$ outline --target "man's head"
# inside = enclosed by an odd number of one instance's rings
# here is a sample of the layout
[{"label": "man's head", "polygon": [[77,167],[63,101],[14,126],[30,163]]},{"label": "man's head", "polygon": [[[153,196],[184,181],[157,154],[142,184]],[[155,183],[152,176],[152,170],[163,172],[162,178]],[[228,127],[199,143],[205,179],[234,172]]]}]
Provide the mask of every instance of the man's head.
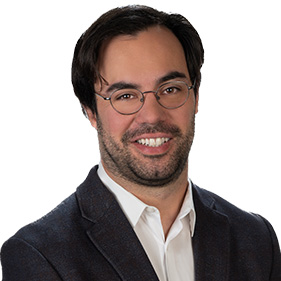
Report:
[{"label": "man's head", "polygon": [[[73,74],[74,88],[92,124],[98,131],[102,163],[109,174],[117,180],[122,180],[144,186],[165,186],[175,181],[187,171],[187,161],[194,134],[194,120],[198,107],[198,89],[200,81],[200,68],[203,61],[203,49],[199,38],[195,30],[180,16],[170,16],[145,7],[126,7],[126,8],[114,10],[103,16],[83,35],[76,48],[73,65]],[[131,110],[131,105],[136,103],[143,106],[135,111]],[[95,37],[105,39],[96,41]],[[178,96],[183,97],[178,103]],[[186,36],[179,37],[186,32]],[[95,94],[97,99],[93,102]],[[93,45],[99,46],[93,49]]]},{"label": "man's head", "polygon": [[91,109],[93,113],[96,113],[96,98],[93,93],[98,92],[100,89],[95,89],[94,85],[98,80],[105,82],[99,71],[99,65],[100,53],[103,45],[119,35],[134,35],[153,26],[162,26],[171,30],[181,43],[183,47],[192,85],[195,82],[195,92],[197,95],[201,80],[201,74],[200,70],[204,60],[204,52],[200,37],[191,24],[183,16],[176,14],[169,14],[161,12],[149,7],[143,6],[128,6],[126,7],[118,8],[111,10],[103,15],[96,21],[92,24],[86,32],[82,34],[76,45],[72,66],[72,81],[75,93],[79,100],[85,113],[84,108],[87,107]]}]

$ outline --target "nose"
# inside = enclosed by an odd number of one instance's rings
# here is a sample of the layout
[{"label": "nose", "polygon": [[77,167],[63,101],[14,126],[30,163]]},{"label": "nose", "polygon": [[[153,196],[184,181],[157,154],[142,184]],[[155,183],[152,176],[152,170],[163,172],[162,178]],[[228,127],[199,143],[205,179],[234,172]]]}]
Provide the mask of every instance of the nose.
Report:
[{"label": "nose", "polygon": [[147,123],[154,124],[160,121],[163,121],[166,117],[166,113],[167,109],[164,108],[158,103],[157,98],[158,98],[155,94],[155,92],[149,91],[143,93],[144,95],[144,103],[142,107],[136,114],[136,120],[140,123]]}]

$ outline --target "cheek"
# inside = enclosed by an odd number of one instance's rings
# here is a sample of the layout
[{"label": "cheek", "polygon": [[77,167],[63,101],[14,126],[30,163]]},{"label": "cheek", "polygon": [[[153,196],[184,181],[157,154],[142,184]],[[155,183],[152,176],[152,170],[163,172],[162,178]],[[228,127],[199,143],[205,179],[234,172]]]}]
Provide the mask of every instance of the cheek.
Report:
[{"label": "cheek", "polygon": [[130,126],[132,117],[127,116],[123,115],[120,114],[113,109],[112,108],[108,108],[108,110],[104,108],[104,110],[100,111],[99,116],[100,120],[105,131],[112,137],[117,139],[121,139],[123,135],[128,129]]},{"label": "cheek", "polygon": [[196,109],[194,105],[190,103],[177,109],[172,113],[174,114],[173,117],[174,123],[181,128],[182,131],[184,132],[189,130],[192,123],[194,119],[194,114],[195,116]]},{"label": "cheek", "polygon": [[189,97],[189,98],[183,106],[177,109],[181,115],[188,119],[195,114],[196,110],[197,104],[195,97],[193,95]]}]

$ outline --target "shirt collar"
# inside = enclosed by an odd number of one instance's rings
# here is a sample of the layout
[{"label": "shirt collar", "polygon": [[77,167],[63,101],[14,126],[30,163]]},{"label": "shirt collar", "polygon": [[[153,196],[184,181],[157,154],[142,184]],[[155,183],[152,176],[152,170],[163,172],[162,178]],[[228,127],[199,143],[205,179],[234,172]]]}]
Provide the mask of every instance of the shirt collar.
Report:
[{"label": "shirt collar", "polygon": [[[103,183],[113,194],[117,200],[120,206],[133,228],[135,227],[139,220],[142,214],[145,209],[151,207],[140,200],[138,198],[111,179],[106,172],[101,162],[100,163],[97,171],[98,175]],[[188,191],[185,196],[181,209],[178,215],[177,219],[181,219],[188,215],[191,233],[193,237],[195,226],[196,216],[192,194],[192,185],[190,179],[188,179],[189,186]]]}]

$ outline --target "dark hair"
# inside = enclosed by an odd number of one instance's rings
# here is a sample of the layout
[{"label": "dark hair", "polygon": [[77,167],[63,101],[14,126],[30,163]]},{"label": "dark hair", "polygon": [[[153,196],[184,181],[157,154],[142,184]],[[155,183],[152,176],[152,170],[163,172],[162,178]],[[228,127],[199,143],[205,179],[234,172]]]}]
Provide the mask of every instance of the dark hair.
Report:
[{"label": "dark hair", "polygon": [[197,94],[201,79],[201,74],[200,70],[204,60],[204,52],[201,40],[197,32],[186,18],[178,14],[167,14],[146,6],[135,5],[112,9],[104,14],[96,21],[92,24],[86,32],[82,34],[76,45],[72,64],[72,82],[76,96],[77,96],[82,106],[89,107],[96,114],[96,104],[94,84],[98,79],[103,80],[99,73],[98,66],[98,60],[100,49],[103,43],[119,35],[134,35],[141,31],[145,30],[149,27],[158,25],[166,27],[171,30],[182,44],[185,54],[189,72],[192,83],[196,80],[195,93]]}]

